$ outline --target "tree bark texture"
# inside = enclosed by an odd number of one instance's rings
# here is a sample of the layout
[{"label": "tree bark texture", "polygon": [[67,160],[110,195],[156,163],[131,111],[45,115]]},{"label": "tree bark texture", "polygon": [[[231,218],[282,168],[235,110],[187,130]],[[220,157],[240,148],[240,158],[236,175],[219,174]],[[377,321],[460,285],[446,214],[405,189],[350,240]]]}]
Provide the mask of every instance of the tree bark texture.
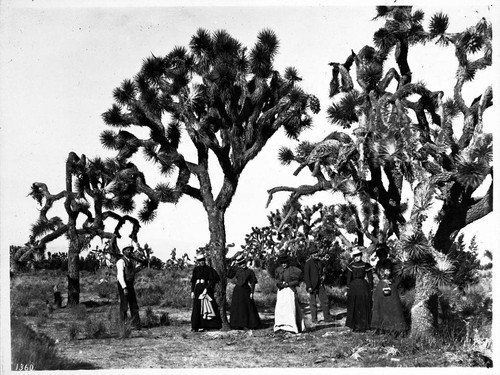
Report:
[{"label": "tree bark texture", "polygon": [[71,240],[70,243],[68,253],[68,301],[67,306],[74,306],[79,304],[80,285],[79,272],[79,259],[80,249],[78,244],[79,240]]},{"label": "tree bark texture", "polygon": [[415,293],[415,297],[413,305],[411,309],[411,327],[410,336],[415,338],[420,337],[432,337],[434,332],[434,316],[429,308],[429,301],[432,296],[437,294],[435,288],[430,281],[430,276],[424,272],[419,272],[416,277]]},{"label": "tree bark texture", "polygon": [[229,330],[229,325],[227,315],[226,297],[227,279],[226,272],[227,274],[226,260],[226,250],[225,215],[225,211],[214,208],[207,209],[210,235],[210,241],[209,246],[211,254],[210,255],[214,269],[216,270],[220,277],[220,281],[215,288],[215,298],[220,310],[223,328],[223,330]]}]

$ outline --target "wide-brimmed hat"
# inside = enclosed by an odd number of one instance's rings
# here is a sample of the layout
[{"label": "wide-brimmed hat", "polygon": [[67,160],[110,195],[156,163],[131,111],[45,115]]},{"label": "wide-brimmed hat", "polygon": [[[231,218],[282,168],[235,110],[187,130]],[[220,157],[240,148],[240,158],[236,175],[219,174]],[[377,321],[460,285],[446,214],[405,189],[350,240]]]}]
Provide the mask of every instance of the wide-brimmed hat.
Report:
[{"label": "wide-brimmed hat", "polygon": [[286,254],[282,254],[278,256],[278,261],[280,264],[287,263],[287,265],[290,261],[290,257]]},{"label": "wide-brimmed hat", "polygon": [[132,246],[127,246],[122,249],[122,255],[125,251],[129,251],[133,252],[134,251],[134,247]]},{"label": "wide-brimmed hat", "polygon": [[246,263],[247,261],[246,257],[242,254],[239,254],[235,259],[235,260],[238,265],[242,265]]},{"label": "wide-brimmed hat", "polygon": [[196,254],[195,259],[195,260],[199,261],[201,260],[205,260],[205,254],[199,253],[200,254]]},{"label": "wide-brimmed hat", "polygon": [[309,255],[312,255],[318,253],[319,251],[316,245],[314,244],[310,244],[309,249],[308,248]]},{"label": "wide-brimmed hat", "polygon": [[357,255],[361,255],[365,249],[365,247],[363,246],[354,246],[351,250],[351,254],[350,252],[351,257],[353,257]]}]

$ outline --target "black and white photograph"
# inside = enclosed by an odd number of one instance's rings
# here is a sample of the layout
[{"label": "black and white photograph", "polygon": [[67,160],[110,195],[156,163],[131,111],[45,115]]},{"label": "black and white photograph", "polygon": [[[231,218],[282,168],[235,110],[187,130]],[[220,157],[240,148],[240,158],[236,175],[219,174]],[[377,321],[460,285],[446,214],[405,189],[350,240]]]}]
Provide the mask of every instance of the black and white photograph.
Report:
[{"label": "black and white photograph", "polygon": [[289,374],[384,371],[390,373],[436,371],[451,374],[493,374],[500,360],[494,339],[499,333],[498,307],[492,291],[500,289],[493,261],[500,247],[500,219],[493,174],[500,117],[493,90],[499,86],[497,38],[500,7],[493,0],[460,1],[263,1],[1,0],[0,5],[0,308],[1,373],[16,373],[20,371],[114,373],[285,373]]}]

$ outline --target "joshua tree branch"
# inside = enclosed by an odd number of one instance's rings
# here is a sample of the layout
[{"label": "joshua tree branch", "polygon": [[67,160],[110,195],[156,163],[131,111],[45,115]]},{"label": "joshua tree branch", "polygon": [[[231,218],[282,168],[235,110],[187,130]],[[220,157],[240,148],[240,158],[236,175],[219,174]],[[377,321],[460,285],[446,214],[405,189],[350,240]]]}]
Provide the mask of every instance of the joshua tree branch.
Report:
[{"label": "joshua tree branch", "polygon": [[302,185],[298,187],[279,186],[268,190],[269,195],[268,200],[266,204],[266,209],[272,200],[274,194],[280,192],[287,191],[292,193],[289,200],[292,201],[296,201],[301,197],[307,195],[311,195],[319,191],[324,191],[329,189],[332,187],[330,181],[324,181],[326,182],[321,182],[314,185]]}]

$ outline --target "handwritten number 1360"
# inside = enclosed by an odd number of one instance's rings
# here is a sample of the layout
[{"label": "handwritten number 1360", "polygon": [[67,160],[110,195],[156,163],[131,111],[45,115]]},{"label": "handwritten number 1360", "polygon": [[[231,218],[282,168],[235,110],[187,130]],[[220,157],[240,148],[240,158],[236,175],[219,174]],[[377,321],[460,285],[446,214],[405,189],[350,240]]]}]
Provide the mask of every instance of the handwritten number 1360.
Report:
[{"label": "handwritten number 1360", "polygon": [[20,363],[16,364],[16,371],[30,371],[34,370],[34,365],[32,364],[18,364]]}]

